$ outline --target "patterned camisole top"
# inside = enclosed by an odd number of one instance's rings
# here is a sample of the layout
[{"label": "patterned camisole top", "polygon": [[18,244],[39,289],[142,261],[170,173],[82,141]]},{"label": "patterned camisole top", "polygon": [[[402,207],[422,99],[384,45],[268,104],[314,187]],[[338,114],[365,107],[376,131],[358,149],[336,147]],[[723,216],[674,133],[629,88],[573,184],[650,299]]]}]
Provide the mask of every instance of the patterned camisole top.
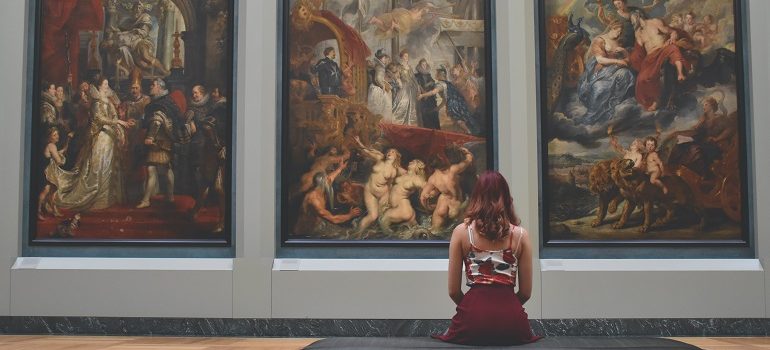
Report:
[{"label": "patterned camisole top", "polygon": [[[470,242],[471,248],[464,260],[465,265],[466,277],[468,286],[497,284],[511,286],[515,286],[518,269],[518,261],[516,254],[523,234],[520,226],[515,226],[511,231],[508,248],[503,250],[486,250],[480,249],[474,244],[473,237],[473,224],[469,224],[467,230]],[[514,237],[517,245],[513,248]]]}]

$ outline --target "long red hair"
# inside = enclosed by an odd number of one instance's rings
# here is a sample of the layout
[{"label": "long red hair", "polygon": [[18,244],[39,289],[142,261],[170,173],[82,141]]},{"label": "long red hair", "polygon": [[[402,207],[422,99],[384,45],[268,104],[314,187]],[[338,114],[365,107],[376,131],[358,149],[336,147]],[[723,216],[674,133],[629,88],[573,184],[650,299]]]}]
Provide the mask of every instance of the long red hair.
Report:
[{"label": "long red hair", "polygon": [[497,171],[485,171],[478,179],[473,191],[467,208],[465,214],[465,220],[468,225],[475,221],[476,229],[486,237],[493,240],[509,234],[511,224],[516,225],[520,225],[520,220],[515,214],[513,202],[507,182],[503,176]]}]

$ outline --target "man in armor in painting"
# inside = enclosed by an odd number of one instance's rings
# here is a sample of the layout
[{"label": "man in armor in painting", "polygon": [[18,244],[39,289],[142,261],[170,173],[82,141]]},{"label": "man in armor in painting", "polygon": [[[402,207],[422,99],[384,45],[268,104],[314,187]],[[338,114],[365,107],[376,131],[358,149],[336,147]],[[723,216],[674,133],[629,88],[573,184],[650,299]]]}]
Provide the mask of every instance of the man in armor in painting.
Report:
[{"label": "man in armor in painting", "polygon": [[[194,192],[195,204],[188,214],[190,219],[194,219],[204,204],[209,192],[212,186],[217,193],[219,202],[220,219],[213,232],[221,232],[224,228],[224,194],[222,174],[225,156],[225,147],[222,139],[219,134],[220,122],[215,116],[217,103],[202,85],[195,85],[192,90],[192,97],[185,119],[189,121],[195,125],[195,130],[190,139],[190,163],[194,180]],[[220,99],[218,90],[215,98]]]},{"label": "man in armor in painting", "polygon": [[171,166],[173,138],[174,132],[174,122],[179,120],[180,111],[169,95],[165,82],[161,79],[157,79],[152,82],[150,90],[153,100],[145,109],[145,116],[147,133],[144,142],[148,150],[146,161],[148,174],[143,198],[136,208],[145,208],[150,206],[150,198],[158,188],[158,170],[164,171],[167,179],[166,193],[168,202],[174,202],[174,173]]},{"label": "man in armor in painting", "polygon": [[318,61],[313,70],[318,76],[320,91],[324,95],[339,95],[342,82],[342,75],[338,64],[334,60],[336,57],[336,50],[332,47],[327,47],[324,51],[324,58]]}]

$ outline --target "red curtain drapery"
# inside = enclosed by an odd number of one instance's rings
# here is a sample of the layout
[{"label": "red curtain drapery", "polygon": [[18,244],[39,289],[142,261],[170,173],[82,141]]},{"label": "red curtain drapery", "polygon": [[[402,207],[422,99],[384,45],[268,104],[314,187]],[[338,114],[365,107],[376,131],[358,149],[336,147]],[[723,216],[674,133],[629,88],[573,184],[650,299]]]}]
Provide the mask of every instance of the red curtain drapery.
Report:
[{"label": "red curtain drapery", "polygon": [[[78,73],[79,51],[80,44],[79,31],[102,30],[104,26],[104,12],[101,0],[42,0],[40,63],[40,76],[42,80],[59,85],[64,85],[67,80],[68,71],[73,77],[73,85],[77,84],[79,78]],[[69,65],[67,56],[69,52]]]},{"label": "red curtain drapery", "polygon": [[435,156],[447,162],[445,151],[447,147],[453,144],[463,144],[473,142],[485,142],[485,139],[477,136],[447,131],[423,128],[421,127],[384,123],[380,123],[379,125],[385,137],[392,144],[417,156],[426,157]]}]

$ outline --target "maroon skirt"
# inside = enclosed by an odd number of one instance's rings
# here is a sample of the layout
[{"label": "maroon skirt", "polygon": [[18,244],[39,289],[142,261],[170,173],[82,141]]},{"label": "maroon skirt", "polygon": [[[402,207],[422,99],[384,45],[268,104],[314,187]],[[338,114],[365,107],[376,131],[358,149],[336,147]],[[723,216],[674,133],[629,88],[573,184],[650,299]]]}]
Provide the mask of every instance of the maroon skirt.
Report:
[{"label": "maroon skirt", "polygon": [[516,345],[534,342],[542,337],[533,335],[526,313],[512,287],[500,285],[474,285],[464,296],[461,302],[456,309],[457,313],[452,319],[451,325],[444,334],[431,337],[452,343],[467,345]]}]

